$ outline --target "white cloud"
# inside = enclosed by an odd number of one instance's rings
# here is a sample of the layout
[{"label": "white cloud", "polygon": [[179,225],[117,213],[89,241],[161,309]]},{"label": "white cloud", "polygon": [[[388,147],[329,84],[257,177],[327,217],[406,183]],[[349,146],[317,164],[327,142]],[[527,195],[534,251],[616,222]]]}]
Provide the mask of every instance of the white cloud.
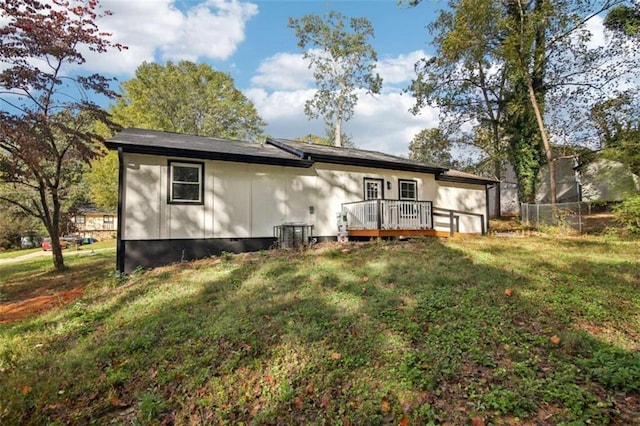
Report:
[{"label": "white cloud", "polygon": [[589,20],[586,24],[586,30],[591,33],[591,37],[586,46],[590,49],[606,46],[607,42],[605,35],[604,19],[600,16],[596,16]]},{"label": "white cloud", "polygon": [[416,50],[405,55],[401,54],[396,57],[382,59],[378,61],[376,68],[377,71],[383,79],[383,84],[392,84],[409,82],[414,78],[415,74],[414,67],[416,62],[424,58],[428,57],[427,53],[422,50]]},{"label": "white cloud", "polygon": [[243,41],[246,22],[258,12],[257,5],[236,0],[209,0],[194,5],[184,12],[177,8],[173,0],[135,1],[105,0],[101,3],[104,9],[114,13],[99,19],[97,23],[101,31],[112,33],[110,40],[128,46],[127,50],[120,52],[113,49],[106,53],[97,54],[92,52],[86,52],[87,63],[84,68],[109,74],[131,74],[144,61],[153,61],[157,54],[163,59],[184,59],[194,61],[198,59],[227,59],[234,53],[238,45]]},{"label": "white cloud", "polygon": [[302,55],[282,52],[267,58],[260,64],[256,75],[251,79],[251,83],[259,87],[263,87],[278,90],[294,90],[307,88],[313,81],[313,75]]},{"label": "white cloud", "polygon": [[[397,155],[407,155],[409,143],[418,132],[425,128],[438,126],[438,115],[435,109],[425,108],[420,116],[414,116],[409,111],[415,100],[409,95],[402,95],[401,90],[392,86],[394,84],[406,85],[413,78],[415,62],[427,56],[424,51],[419,50],[378,61],[377,70],[384,79],[384,91],[375,97],[366,94],[363,89],[357,91],[358,101],[353,118],[343,125],[345,132],[350,135],[358,148],[379,151]],[[253,102],[262,118],[269,123],[265,132],[275,137],[294,138],[311,133],[325,135],[323,120],[308,120],[304,113],[304,103],[313,96],[316,90],[311,88],[313,84],[313,77],[301,54],[279,53],[264,60],[260,65],[256,74],[250,81],[255,86],[243,92]]]},{"label": "white cloud", "polygon": [[[363,91],[358,93],[359,99],[353,119],[343,125],[345,132],[351,136],[358,148],[383,152],[396,155],[408,155],[408,146],[413,137],[424,128],[437,126],[438,120],[437,109],[426,108],[420,116],[414,116],[408,112],[414,101],[409,95],[403,95],[398,91],[386,93],[374,97],[366,95]],[[310,133],[325,135],[324,124],[321,119],[309,121],[304,114],[304,102],[315,94],[313,89],[269,92],[260,88],[245,90],[245,95],[253,102],[262,118],[269,123],[265,132],[275,137],[294,138]]]}]

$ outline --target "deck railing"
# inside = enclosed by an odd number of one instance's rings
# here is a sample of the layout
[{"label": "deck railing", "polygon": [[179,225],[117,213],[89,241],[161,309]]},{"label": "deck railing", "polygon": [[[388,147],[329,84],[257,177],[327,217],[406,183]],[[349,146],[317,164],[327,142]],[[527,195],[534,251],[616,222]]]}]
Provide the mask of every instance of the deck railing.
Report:
[{"label": "deck railing", "polygon": [[342,209],[347,218],[347,225],[348,229],[368,230],[373,229],[381,230],[386,229],[433,229],[432,207],[432,203],[428,201],[379,200],[370,200],[343,204]]}]

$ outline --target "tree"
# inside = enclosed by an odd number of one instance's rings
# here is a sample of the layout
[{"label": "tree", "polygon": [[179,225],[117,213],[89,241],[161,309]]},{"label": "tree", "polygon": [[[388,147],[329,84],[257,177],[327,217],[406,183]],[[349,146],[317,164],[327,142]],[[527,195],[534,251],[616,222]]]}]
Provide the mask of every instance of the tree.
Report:
[{"label": "tree", "polygon": [[605,27],[611,31],[617,32],[625,35],[629,37],[634,37],[640,35],[640,5],[636,4],[634,8],[626,5],[616,6],[609,11],[604,22]]},{"label": "tree", "polygon": [[[408,90],[416,99],[412,112],[416,114],[428,104],[439,107],[441,132],[453,138],[452,142],[460,148],[471,149],[481,153],[483,164],[487,164],[490,169],[490,174],[498,180],[503,178],[504,163],[507,155],[508,145],[505,130],[509,91],[507,65],[499,57],[500,41],[500,29],[496,18],[501,12],[499,3],[492,1],[471,1],[462,0],[450,2],[451,8],[440,11],[437,18],[428,28],[433,37],[435,56],[418,61],[415,67],[417,73]],[[496,212],[500,211],[500,196],[495,198]]]},{"label": "tree", "polygon": [[180,61],[177,65],[170,61],[163,65],[154,63],[144,63],[138,67],[134,78],[121,84],[122,95],[110,109],[115,121],[125,127],[139,127],[156,130],[232,139],[253,140],[261,136],[265,124],[259,116],[254,106],[234,85],[233,79],[226,73],[216,71],[206,64],[197,64],[187,61]]},{"label": "tree", "polygon": [[332,146],[333,144],[331,140],[315,134],[310,133],[304,136],[296,138],[294,140],[307,143],[309,144],[318,145]]},{"label": "tree", "polygon": [[358,97],[356,91],[363,88],[369,94],[379,94],[382,84],[381,76],[374,73],[377,56],[369,41],[374,35],[373,27],[367,18],[350,18],[346,27],[346,16],[332,10],[325,16],[307,15],[299,19],[289,18],[289,27],[295,30],[299,48],[304,49],[304,58],[309,61],[309,67],[313,72],[318,89],[313,98],[305,102],[305,113],[310,120],[323,116],[328,129],[334,129],[334,145],[342,147],[342,125],[352,117]]},{"label": "tree", "polygon": [[[439,39],[452,53],[444,58],[465,67],[467,58],[483,58],[483,65],[503,70],[506,90],[502,128],[510,145],[510,157],[522,167],[516,167],[519,183],[523,179],[531,179],[532,172],[536,172],[538,152],[542,152],[551,172],[552,203],[556,201],[555,166],[550,134],[554,134],[558,140],[563,137],[576,139],[582,130],[579,118],[588,115],[589,107],[607,93],[622,74],[630,69],[612,59],[625,57],[614,46],[592,49],[587,44],[591,36],[585,25],[590,20],[623,0],[506,0],[499,2],[488,0],[452,0],[449,5],[450,12],[443,12],[442,16],[453,17],[452,24],[444,27],[443,37]],[[528,198],[531,194],[531,187],[520,193]],[[482,67],[476,67],[473,76],[479,74]],[[535,127],[537,136],[532,133],[532,123]],[[470,79],[472,85],[478,79]],[[463,30],[452,31],[460,26]],[[412,5],[420,0],[411,0]],[[533,146],[536,141],[540,146]]]},{"label": "tree", "polygon": [[105,156],[96,159],[91,162],[91,167],[85,175],[85,182],[90,191],[90,199],[98,208],[107,212],[116,212],[118,203],[118,190],[117,186],[118,180],[118,156],[116,152],[108,152]]},{"label": "tree", "polygon": [[638,98],[629,93],[603,102],[592,109],[592,117],[599,131],[599,135],[602,146],[603,155],[607,158],[626,164],[633,174],[640,176],[640,103]]},{"label": "tree", "polygon": [[442,132],[439,128],[428,128],[421,131],[415,135],[409,146],[409,158],[428,164],[436,165],[444,167],[458,167],[452,156],[451,151],[453,144]]},{"label": "tree", "polygon": [[0,180],[5,182],[0,199],[39,219],[43,224],[52,240],[53,263],[57,270],[64,269],[64,260],[59,242],[61,222],[65,206],[69,202],[86,162],[102,154],[103,138],[91,130],[91,124],[100,121],[112,125],[107,114],[94,102],[87,97],[90,93],[112,98],[116,95],[109,87],[110,80],[98,74],[85,76],[71,74],[68,68],[82,65],[86,61],[82,52],[91,51],[102,53],[111,48],[121,50],[124,46],[110,42],[105,34],[99,31],[96,21],[110,12],[102,12],[97,0],[82,1],[76,0],[45,2],[37,0],[4,0],[0,5],[1,30],[0,61],[3,65],[0,75],[0,100],[7,108],[0,112]]}]

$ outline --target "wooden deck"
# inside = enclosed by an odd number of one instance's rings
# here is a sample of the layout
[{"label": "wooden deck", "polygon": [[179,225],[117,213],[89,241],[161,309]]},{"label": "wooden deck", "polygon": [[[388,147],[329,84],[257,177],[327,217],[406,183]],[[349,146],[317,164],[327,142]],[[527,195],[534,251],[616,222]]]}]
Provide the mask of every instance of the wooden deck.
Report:
[{"label": "wooden deck", "polygon": [[[451,237],[450,232],[446,231],[441,231],[430,229],[411,229],[407,230],[391,229],[385,229],[381,230],[375,229],[356,229],[347,231],[349,237],[367,237],[371,238],[408,237],[430,236],[435,237]],[[454,236],[466,235],[468,234],[455,232]]]}]

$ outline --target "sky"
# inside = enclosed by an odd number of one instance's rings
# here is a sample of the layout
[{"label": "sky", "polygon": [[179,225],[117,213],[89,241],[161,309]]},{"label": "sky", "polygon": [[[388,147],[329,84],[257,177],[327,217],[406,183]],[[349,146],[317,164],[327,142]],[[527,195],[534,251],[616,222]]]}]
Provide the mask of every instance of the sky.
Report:
[{"label": "sky", "polygon": [[298,47],[294,31],[287,26],[288,17],[299,18],[307,14],[324,14],[331,10],[338,11],[349,17],[366,17],[371,21],[376,35],[370,42],[378,54],[377,71],[383,79],[382,93],[374,96],[361,93],[352,119],[344,125],[344,130],[359,149],[374,150],[396,155],[408,155],[409,142],[421,129],[438,126],[438,112],[431,107],[414,116],[409,111],[413,104],[412,96],[404,93],[414,75],[414,63],[433,52],[426,26],[434,19],[438,10],[447,3],[443,0],[425,0],[416,7],[399,6],[395,0],[299,1],[260,0],[256,1],[222,0],[101,0],[102,8],[113,13],[97,21],[100,30],[111,33],[111,40],[128,46],[127,50],[120,52],[113,50],[105,54],[87,54],[83,72],[96,72],[125,81],[133,77],[136,69],[143,61],[162,63],[183,60],[209,64],[216,70],[230,74],[236,85],[255,106],[259,114],[267,123],[265,133],[273,137],[296,138],[311,133],[325,135],[324,123],[321,119],[309,121],[304,114],[304,102],[314,95],[315,83]]}]

